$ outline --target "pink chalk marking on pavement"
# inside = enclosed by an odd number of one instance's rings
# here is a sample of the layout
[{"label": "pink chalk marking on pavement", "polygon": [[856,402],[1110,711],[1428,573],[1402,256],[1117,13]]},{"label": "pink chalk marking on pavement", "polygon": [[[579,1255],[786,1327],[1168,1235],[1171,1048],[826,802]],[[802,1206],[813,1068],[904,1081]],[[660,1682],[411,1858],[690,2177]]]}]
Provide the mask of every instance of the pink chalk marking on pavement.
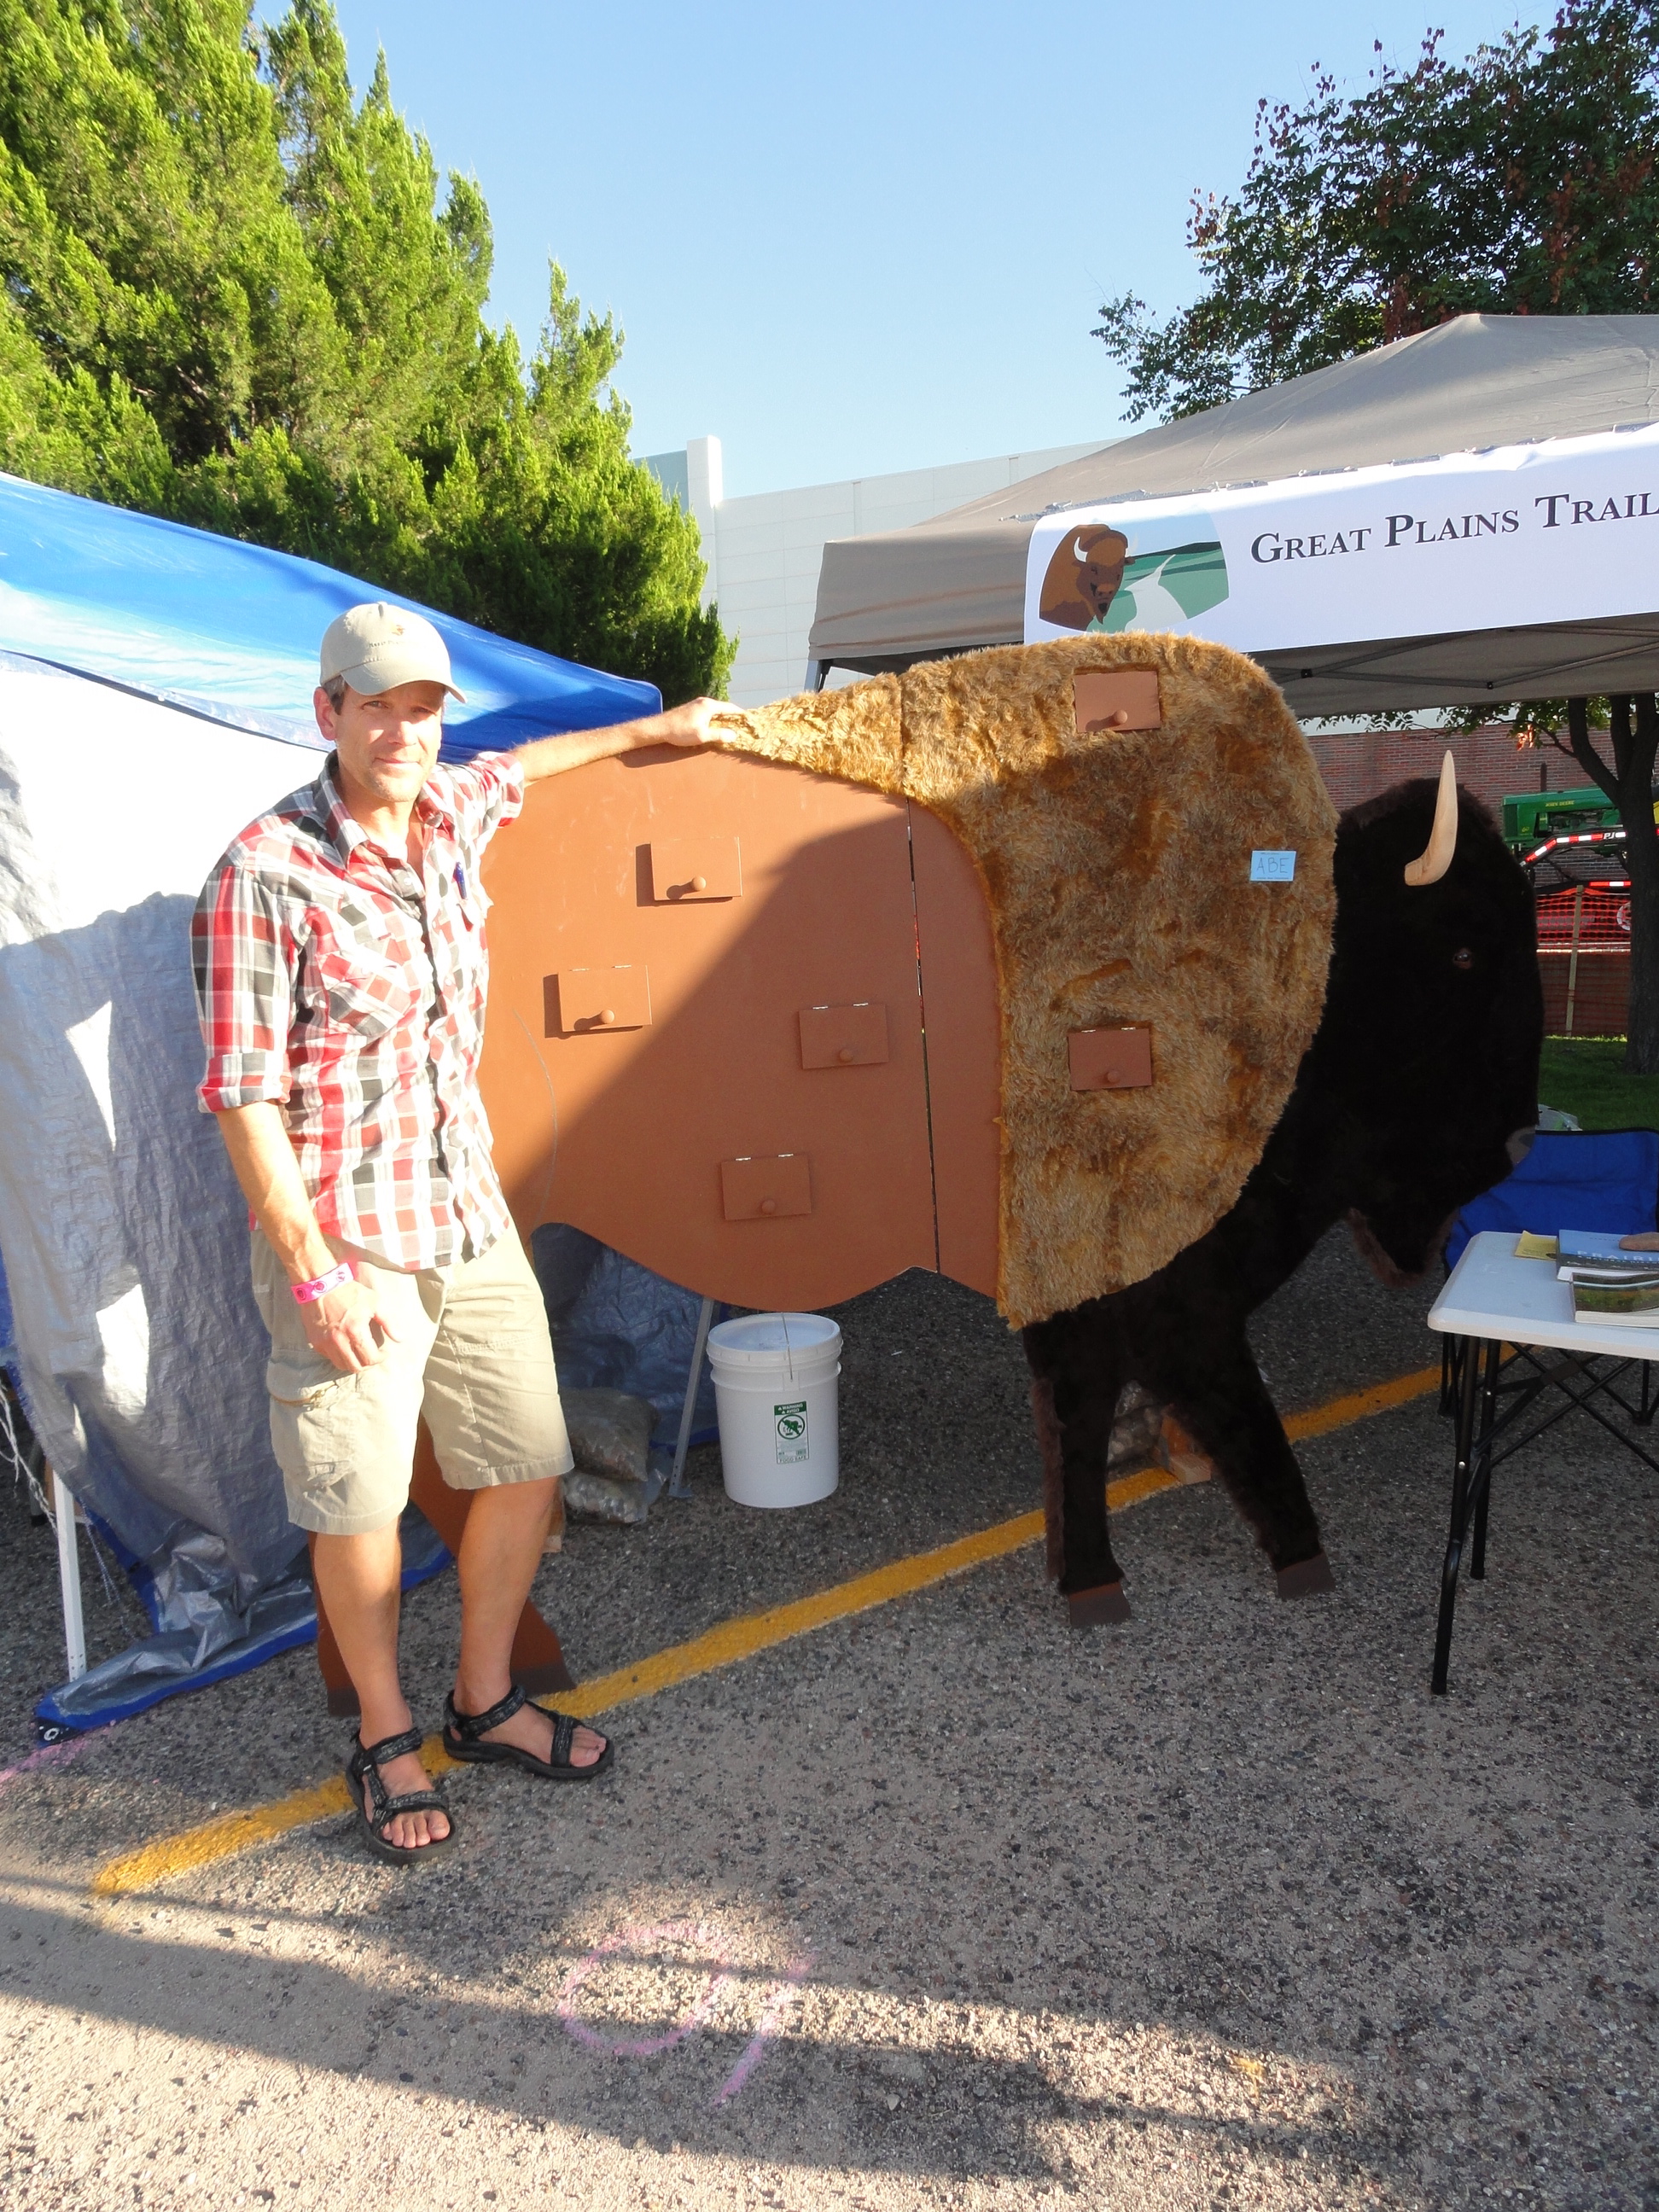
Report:
[{"label": "pink chalk marking on pavement", "polygon": [[813,1962],[814,1954],[809,1951],[800,1955],[785,1971],[784,1979],[775,1986],[763,2010],[755,2033],[714,2101],[716,2110],[743,2089],[774,2038],[785,2008],[799,1996],[800,1986]]},{"label": "pink chalk marking on pavement", "polygon": [[[735,1978],[736,1961],[719,1954],[708,1962],[702,1992],[672,2028],[659,2036],[638,2039],[614,2039],[599,2033],[578,2017],[575,2002],[580,1990],[605,1962],[620,1954],[639,1954],[665,1944],[689,1945],[706,1953],[715,1942],[708,1925],[682,1921],[625,1927],[603,1940],[569,1970],[560,1986],[555,2013],[566,2031],[586,2048],[607,2057],[645,2058],[668,2050],[700,2031],[723,1991]],[[791,1962],[771,1990],[753,2035],[713,2102],[716,2110],[742,2091],[775,2038],[785,2009],[796,1998],[816,1956],[810,1949]]]},{"label": "pink chalk marking on pavement", "polygon": [[21,1775],[45,1766],[68,1764],[80,1756],[90,1746],[88,1737],[78,1737],[42,1747],[10,1767],[0,1771],[0,1790]]},{"label": "pink chalk marking on pavement", "polygon": [[575,2013],[575,1998],[581,1987],[607,1959],[621,1952],[643,1951],[659,1944],[680,1943],[708,1948],[712,1940],[708,1927],[685,1922],[672,1922],[647,1926],[628,1926],[604,1940],[568,1972],[561,1985],[556,2014],[568,2032],[586,2048],[608,2057],[641,2058],[668,2050],[700,2029],[723,1990],[731,1982],[730,1962],[721,1958],[712,1960],[702,1994],[671,2030],[659,2036],[633,2040],[606,2038],[588,2027]]}]

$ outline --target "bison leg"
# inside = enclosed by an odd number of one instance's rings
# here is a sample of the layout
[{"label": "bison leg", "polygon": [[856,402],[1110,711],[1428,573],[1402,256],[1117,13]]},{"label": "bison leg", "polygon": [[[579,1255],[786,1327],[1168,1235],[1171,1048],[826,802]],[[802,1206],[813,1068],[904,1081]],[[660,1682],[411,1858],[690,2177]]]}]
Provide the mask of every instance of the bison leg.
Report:
[{"label": "bison leg", "polygon": [[1073,1316],[1024,1330],[1024,1345],[1032,1370],[1032,1403],[1043,1466],[1048,1571],[1066,1598],[1073,1626],[1081,1629],[1128,1618],[1121,1572],[1111,1549],[1105,1494],[1111,1435],[1121,1382],[1114,1361],[1100,1358],[1099,1330],[1085,1333]]},{"label": "bison leg", "polygon": [[1302,1472],[1241,1330],[1235,1340],[1206,1340],[1201,1362],[1170,1361],[1165,1346],[1158,1381],[1218,1468],[1222,1480],[1276,1571],[1281,1596],[1300,1596],[1334,1587]]}]

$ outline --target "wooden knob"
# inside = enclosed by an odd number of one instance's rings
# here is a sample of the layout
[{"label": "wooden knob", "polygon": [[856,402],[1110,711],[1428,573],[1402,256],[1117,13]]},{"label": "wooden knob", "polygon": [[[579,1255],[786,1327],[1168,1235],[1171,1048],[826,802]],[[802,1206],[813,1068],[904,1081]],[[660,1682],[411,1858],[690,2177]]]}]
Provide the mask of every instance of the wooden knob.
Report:
[{"label": "wooden knob", "polygon": [[1127,728],[1128,722],[1128,715],[1127,711],[1120,708],[1113,712],[1108,718],[1109,727],[1118,729]]},{"label": "wooden knob", "polygon": [[764,1214],[776,1213],[777,1202],[774,1197],[767,1196],[760,1201],[760,1212]]},{"label": "wooden knob", "polygon": [[708,890],[708,880],[705,875],[698,874],[691,879],[690,887],[694,892],[702,893]]},{"label": "wooden knob", "polygon": [[843,1063],[851,1063],[856,1056],[854,1048],[849,1045],[843,1045],[838,1051],[837,1059]]},{"label": "wooden knob", "polygon": [[608,1026],[616,1024],[617,1018],[615,1009],[607,1007],[601,1011],[599,1018],[602,1024]]}]

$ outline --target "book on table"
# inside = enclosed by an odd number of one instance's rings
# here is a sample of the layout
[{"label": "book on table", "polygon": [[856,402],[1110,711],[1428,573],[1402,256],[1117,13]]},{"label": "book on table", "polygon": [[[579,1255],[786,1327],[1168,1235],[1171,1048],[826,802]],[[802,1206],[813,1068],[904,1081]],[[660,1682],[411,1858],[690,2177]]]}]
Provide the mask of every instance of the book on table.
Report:
[{"label": "book on table", "polygon": [[1597,1232],[1565,1229],[1557,1234],[1557,1255],[1561,1265],[1559,1272],[1565,1279],[1570,1268],[1581,1267],[1630,1271],[1636,1273],[1659,1272],[1659,1250],[1633,1251],[1622,1249],[1621,1232]]},{"label": "book on table", "polygon": [[1659,1271],[1641,1277],[1610,1273],[1600,1280],[1587,1279],[1583,1271],[1572,1279],[1574,1316],[1578,1321],[1598,1326],[1612,1325],[1659,1328]]}]

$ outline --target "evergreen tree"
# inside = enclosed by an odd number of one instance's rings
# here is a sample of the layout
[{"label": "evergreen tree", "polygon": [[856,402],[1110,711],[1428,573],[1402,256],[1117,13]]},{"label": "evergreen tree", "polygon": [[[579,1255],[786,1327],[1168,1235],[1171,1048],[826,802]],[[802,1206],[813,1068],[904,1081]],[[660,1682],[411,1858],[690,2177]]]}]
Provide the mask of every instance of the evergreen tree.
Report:
[{"label": "evergreen tree", "polygon": [[492,259],[489,215],[476,183],[451,173],[441,192],[429,148],[394,111],[383,55],[358,106],[330,0],[300,0],[262,37],[240,0],[0,0],[0,469],[319,559],[542,648],[658,682],[669,701],[722,689],[734,647],[697,601],[705,573],[695,525],[629,455],[629,413],[609,385],[623,343],[611,319],[584,315],[554,266],[547,325],[527,366],[512,327],[495,332],[483,318]]}]

